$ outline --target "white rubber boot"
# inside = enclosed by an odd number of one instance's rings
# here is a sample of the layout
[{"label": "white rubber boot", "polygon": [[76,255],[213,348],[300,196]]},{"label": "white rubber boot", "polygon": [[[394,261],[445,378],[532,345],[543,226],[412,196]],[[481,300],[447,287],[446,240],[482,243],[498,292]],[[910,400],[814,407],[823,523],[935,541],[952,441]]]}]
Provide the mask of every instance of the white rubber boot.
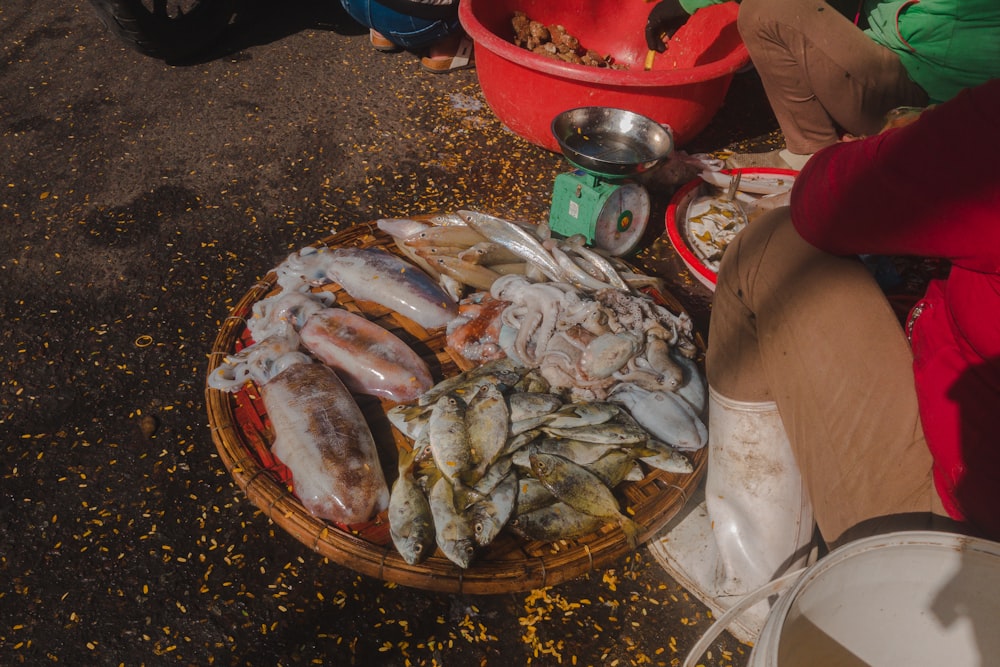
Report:
[{"label": "white rubber boot", "polygon": [[[789,570],[803,567],[809,558],[814,526],[812,512],[775,403],[752,403],[728,399],[709,388],[709,448],[707,473],[703,488],[704,498],[693,499],[680,518],[674,520],[659,537],[650,542],[650,550],[668,573],[718,615],[749,593]],[[728,630],[744,644],[756,641],[770,607],[766,599],[741,615]]]}]

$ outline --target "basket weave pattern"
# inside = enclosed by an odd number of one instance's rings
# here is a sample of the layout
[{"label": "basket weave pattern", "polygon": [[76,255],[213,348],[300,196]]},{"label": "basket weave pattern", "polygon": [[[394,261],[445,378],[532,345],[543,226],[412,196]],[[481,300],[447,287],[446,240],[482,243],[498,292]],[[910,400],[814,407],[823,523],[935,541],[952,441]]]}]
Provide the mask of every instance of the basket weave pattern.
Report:
[{"label": "basket weave pattern", "polygon": [[[468,569],[461,569],[438,552],[419,565],[409,565],[392,546],[385,512],[363,525],[336,525],[311,515],[294,495],[287,469],[269,452],[273,438],[270,423],[256,386],[250,383],[235,395],[206,387],[206,403],[213,442],[234,480],[256,507],[293,537],[334,562],[369,576],[416,588],[441,592],[483,594],[508,593],[555,585],[608,565],[631,551],[620,528],[612,523],[583,538],[550,543],[525,540],[504,530],[476,559]],[[680,510],[703,476],[708,453],[704,449],[693,453],[694,473],[680,475],[652,469],[642,481],[621,483],[615,490],[625,511],[641,526],[640,541],[646,542]],[[356,301],[335,284],[322,287],[335,293],[338,305],[373,320],[409,344],[427,363],[437,382],[468,368],[462,359],[449,353],[443,330],[428,331],[405,317],[376,304]],[[232,353],[252,343],[245,325],[255,303],[276,292],[276,276],[272,271],[244,295],[220,328],[209,359],[209,376]],[[390,486],[395,479],[397,451],[410,448],[410,441],[390,424],[384,412],[393,405],[365,395],[355,397],[373,433]],[[358,225],[324,239],[313,245],[374,247],[396,253],[392,239],[372,225]],[[657,294],[667,308],[679,313],[682,307],[669,295]]]}]

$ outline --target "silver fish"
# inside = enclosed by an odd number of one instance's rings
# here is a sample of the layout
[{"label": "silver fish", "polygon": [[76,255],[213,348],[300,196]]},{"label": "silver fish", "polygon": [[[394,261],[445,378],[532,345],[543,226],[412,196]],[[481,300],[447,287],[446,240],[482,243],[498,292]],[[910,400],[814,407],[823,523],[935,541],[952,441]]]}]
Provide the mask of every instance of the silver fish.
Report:
[{"label": "silver fish", "polygon": [[457,391],[466,395],[482,382],[491,382],[499,385],[512,386],[519,381],[526,369],[519,364],[505,357],[484,363],[469,370],[441,381],[417,399],[418,405],[425,406],[434,404],[446,392]]},{"label": "silver fish", "polygon": [[432,411],[429,407],[410,404],[398,404],[386,410],[386,415],[391,424],[411,440],[416,440],[426,428]]},{"label": "silver fish", "polygon": [[625,406],[637,422],[653,436],[683,451],[690,451],[699,449],[707,443],[708,434],[707,427],[686,400],[669,391],[649,391],[632,384],[623,383],[614,389],[610,399]]},{"label": "silver fish", "polygon": [[550,420],[545,423],[551,428],[577,428],[585,426],[593,426],[605,423],[609,421],[620,413],[621,409],[618,405],[606,402],[590,402],[586,403],[570,403],[554,413]]},{"label": "silver fish", "polygon": [[649,455],[641,456],[640,460],[654,468],[668,472],[682,474],[689,474],[695,470],[690,460],[679,451],[667,444],[652,438],[647,443],[647,447],[656,453]]},{"label": "silver fish", "polygon": [[549,414],[559,409],[563,404],[563,400],[555,394],[539,392],[529,392],[515,391],[508,396],[508,402],[510,410],[510,420],[513,422]]},{"label": "silver fish", "polygon": [[516,263],[524,259],[499,244],[488,241],[484,241],[470,246],[459,254],[458,258],[464,261],[476,264],[493,267],[494,265]]},{"label": "silver fish", "polygon": [[604,518],[593,516],[577,510],[566,503],[559,501],[514,517],[509,524],[513,531],[524,538],[546,542],[552,542],[580,537],[594,532],[607,522]]},{"label": "silver fish", "polygon": [[584,245],[583,238],[579,237],[578,239],[573,239],[573,242],[564,244],[564,250],[571,250],[579,255],[603,274],[604,282],[610,283],[611,286],[624,291],[629,291],[628,285],[616,269],[611,260],[595,250]]},{"label": "silver fish", "polygon": [[478,545],[485,546],[491,543],[507,523],[515,508],[519,485],[517,475],[512,473],[506,476],[493,490],[490,495],[472,505],[468,511],[473,524],[474,538]]},{"label": "silver fish", "polygon": [[381,230],[396,239],[401,240],[414,235],[426,229],[431,226],[429,223],[407,218],[381,218],[376,221],[376,226]]},{"label": "silver fish", "polygon": [[582,466],[587,466],[595,462],[611,451],[621,450],[622,446],[614,443],[597,443],[567,438],[550,438],[542,439],[514,453],[513,458],[514,464],[523,467],[530,467],[530,456],[535,453],[541,453],[550,454],[562,457]]},{"label": "silver fish", "polygon": [[465,417],[470,446],[477,463],[474,478],[481,478],[485,473],[488,466],[492,465],[503,450],[508,438],[509,426],[509,408],[504,395],[496,384],[486,382],[479,385],[478,391],[468,399]]},{"label": "silver fish", "polygon": [[452,484],[442,475],[434,484],[429,495],[429,502],[434,522],[436,543],[448,559],[463,569],[468,568],[474,559],[476,547],[474,525],[470,519],[456,509]]},{"label": "silver fish", "polygon": [[433,551],[435,544],[435,533],[434,522],[427,496],[418,484],[413,474],[412,467],[414,452],[400,452],[399,475],[391,489],[388,511],[389,531],[394,545],[406,562],[411,565],[423,562]]},{"label": "silver fish", "polygon": [[566,281],[580,288],[595,290],[609,288],[613,286],[608,283],[606,283],[592,276],[582,268],[566,253],[553,243],[549,246],[548,242],[544,247],[549,251],[557,265],[563,270]]},{"label": "silver fish", "polygon": [[621,528],[629,545],[633,548],[638,545],[641,528],[635,521],[621,513],[619,504],[612,492],[596,475],[582,467],[558,456],[539,453],[531,455],[530,460],[533,474],[560,500],[581,512],[617,523]]},{"label": "silver fish", "polygon": [[704,414],[707,403],[707,385],[704,377],[694,360],[681,354],[672,355],[674,359],[683,369],[683,382],[676,392],[689,403],[699,417]]},{"label": "silver fish", "polygon": [[575,428],[555,428],[548,426],[541,427],[544,432],[553,436],[575,439],[593,443],[616,444],[622,446],[644,442],[649,438],[649,434],[642,428],[636,427],[629,424],[610,422]]},{"label": "silver fish", "polygon": [[467,224],[489,240],[501,245],[530,262],[542,271],[549,279],[559,282],[565,280],[565,272],[543,246],[537,236],[523,227],[506,220],[478,212],[463,210],[457,212]]},{"label": "silver fish", "polygon": [[536,478],[527,476],[522,476],[518,478],[518,492],[516,500],[515,515],[522,515],[556,502],[555,496]]},{"label": "silver fish", "polygon": [[413,248],[446,247],[453,247],[457,249],[464,249],[487,240],[477,231],[464,224],[462,225],[429,226],[406,238],[403,243]]},{"label": "silver fish", "polygon": [[444,477],[452,484],[459,484],[469,486],[471,475],[477,461],[471,447],[465,417],[467,406],[464,400],[454,392],[448,392],[435,403],[427,428],[431,451],[434,462]]},{"label": "silver fish", "polygon": [[641,481],[645,476],[640,465],[636,461],[634,451],[618,449],[610,451],[593,463],[586,466],[586,468],[604,482],[609,488],[613,488],[623,481]]}]

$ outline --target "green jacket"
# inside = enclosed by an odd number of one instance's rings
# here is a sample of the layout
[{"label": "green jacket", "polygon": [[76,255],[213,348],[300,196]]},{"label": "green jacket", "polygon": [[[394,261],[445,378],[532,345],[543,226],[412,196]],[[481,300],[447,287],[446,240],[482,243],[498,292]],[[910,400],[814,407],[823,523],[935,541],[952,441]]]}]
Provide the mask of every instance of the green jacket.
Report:
[{"label": "green jacket", "polygon": [[911,79],[926,91],[932,104],[949,100],[962,89],[979,85],[1000,76],[1000,0],[865,0],[863,12],[868,16],[869,27],[865,31],[873,40],[898,54]]},{"label": "green jacket", "polygon": [[[961,89],[979,85],[991,79],[1000,77],[1000,0],[862,0],[862,15],[868,18],[868,26],[865,32],[871,39],[896,53],[911,79],[926,91],[932,104],[949,100]],[[691,14],[701,7],[720,3],[727,0],[679,0],[682,7]]]}]

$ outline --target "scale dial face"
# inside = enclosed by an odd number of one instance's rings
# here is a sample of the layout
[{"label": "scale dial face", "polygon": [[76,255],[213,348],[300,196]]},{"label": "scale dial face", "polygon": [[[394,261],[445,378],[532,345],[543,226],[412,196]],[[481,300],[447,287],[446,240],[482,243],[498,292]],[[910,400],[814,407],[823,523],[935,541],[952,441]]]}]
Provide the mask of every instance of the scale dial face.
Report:
[{"label": "scale dial face", "polygon": [[615,255],[624,255],[636,247],[643,236],[650,213],[650,198],[644,186],[634,183],[624,183],[610,194],[600,212],[595,223],[593,244]]}]

